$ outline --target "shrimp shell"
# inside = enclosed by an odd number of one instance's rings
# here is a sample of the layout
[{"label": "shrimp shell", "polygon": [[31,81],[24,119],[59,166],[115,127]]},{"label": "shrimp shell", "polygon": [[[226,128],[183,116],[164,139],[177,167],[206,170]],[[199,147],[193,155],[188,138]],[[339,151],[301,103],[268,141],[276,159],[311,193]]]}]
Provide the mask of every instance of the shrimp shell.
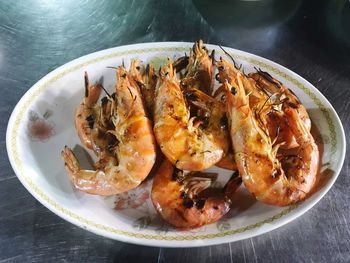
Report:
[{"label": "shrimp shell", "polygon": [[227,112],[230,128],[230,132],[237,165],[240,174],[246,187],[258,200],[268,204],[283,206],[298,202],[304,199],[314,186],[318,169],[319,159],[319,153],[318,148],[310,132],[299,116],[296,109],[285,104],[285,111],[288,118],[291,129],[299,145],[297,156],[293,158],[293,162],[289,164],[290,168],[286,168],[285,163],[277,158],[278,145],[273,146],[270,137],[263,131],[265,130],[255,118],[249,104],[244,87],[241,73],[237,73],[237,86],[232,86],[228,82],[224,82],[224,86],[226,90],[227,102]]},{"label": "shrimp shell", "polygon": [[200,171],[210,167],[219,161],[227,151],[229,142],[226,131],[220,126],[220,120],[224,115],[220,104],[214,99],[196,89],[190,92],[196,93],[199,101],[206,96],[210,105],[208,107],[211,111],[207,127],[201,129],[201,121],[196,122],[196,118],[190,118],[190,113],[187,107],[187,103],[184,97],[170,59],[167,64],[161,69],[160,76],[156,88],[156,92],[154,122],[154,132],[160,148],[167,158],[178,168],[182,170]]},{"label": "shrimp shell", "polygon": [[137,187],[147,176],[151,170],[155,162],[156,156],[156,148],[150,120],[146,116],[146,114],[139,89],[135,81],[123,67],[120,67],[117,72],[118,81],[116,87],[116,93],[114,105],[114,112],[112,119],[115,129],[107,132],[115,136],[113,148],[106,153],[102,155],[98,162],[95,166],[96,170],[82,170],[78,161],[71,150],[66,146],[62,152],[62,156],[65,162],[65,166],[72,181],[75,187],[80,190],[91,194],[102,195],[112,195],[124,192]]},{"label": "shrimp shell", "polygon": [[[185,185],[184,181],[180,182],[176,179],[176,171],[172,163],[167,160],[165,160],[161,165],[154,178],[151,195],[152,201],[157,211],[167,222],[180,229],[186,229],[198,227],[215,222],[224,216],[230,209],[232,196],[239,187],[241,183],[241,179],[238,176],[234,177],[229,181],[224,189],[220,189],[208,188],[198,192],[195,198],[188,198],[187,194],[184,191]],[[199,187],[200,181],[195,184]],[[205,186],[205,187],[209,187],[210,183]],[[208,180],[204,180],[205,185]],[[189,179],[187,174],[187,176],[185,180]]]}]

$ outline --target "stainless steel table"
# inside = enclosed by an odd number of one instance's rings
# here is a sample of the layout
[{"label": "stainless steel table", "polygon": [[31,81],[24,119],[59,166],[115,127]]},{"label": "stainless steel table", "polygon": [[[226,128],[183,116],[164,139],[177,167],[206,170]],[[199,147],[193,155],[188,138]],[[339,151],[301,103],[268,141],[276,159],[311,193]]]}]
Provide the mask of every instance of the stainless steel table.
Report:
[{"label": "stainless steel table", "polygon": [[8,119],[13,108],[22,95],[42,76],[64,63],[86,54],[106,48],[133,43],[156,41],[194,41],[200,37],[210,43],[225,45],[260,55],[283,65],[299,74],[315,85],[332,103],[339,115],[347,133],[350,128],[350,1],[321,1],[312,0],[306,1],[213,1],[209,0],[147,1],[136,0],[130,1],[82,1],[35,0],[21,1],[0,0],[0,81],[1,85],[0,108],[0,262],[167,262],[350,262],[350,194],[349,161],[347,157],[342,172],[330,192],[313,208],[300,218],[279,229],[264,235],[239,242],[208,247],[185,249],[152,248],[122,243],[97,236],[64,221],[37,202],[25,189],[16,177],[8,161],[5,144],[5,133]]}]

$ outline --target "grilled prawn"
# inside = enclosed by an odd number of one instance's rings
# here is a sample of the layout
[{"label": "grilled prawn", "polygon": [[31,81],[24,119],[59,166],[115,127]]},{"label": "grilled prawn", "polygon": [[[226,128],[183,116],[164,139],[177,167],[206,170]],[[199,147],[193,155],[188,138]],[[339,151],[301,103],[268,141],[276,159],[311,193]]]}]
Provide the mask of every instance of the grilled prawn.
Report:
[{"label": "grilled prawn", "polygon": [[214,81],[214,52],[209,56],[208,51],[204,45],[202,40],[198,40],[194,45],[191,52],[186,70],[186,75],[181,81],[182,86],[186,89],[187,88],[199,89],[206,93],[206,94],[211,95],[213,91]]},{"label": "grilled prawn", "polygon": [[91,138],[94,122],[98,117],[100,110],[99,106],[96,104],[100,96],[102,89],[101,84],[89,85],[89,81],[87,72],[86,71],[84,76],[85,88],[85,93],[84,98],[77,110],[75,116],[75,127],[77,131],[79,137],[81,141],[87,148],[92,150],[94,148],[93,141],[92,136]]},{"label": "grilled prawn", "polygon": [[304,123],[306,128],[310,131],[311,129],[311,121],[307,112],[304,106],[300,102],[296,95],[293,92],[280,82],[272,77],[269,73],[259,70],[255,73],[251,73],[248,75],[256,81],[256,85],[267,92],[276,96],[275,100],[273,103],[273,110],[268,111],[266,115],[266,122],[269,123],[268,127],[269,135],[275,142],[277,144],[281,144],[281,148],[285,149],[289,149],[293,148],[298,147],[297,140],[289,126],[288,117],[284,110],[287,108],[282,106],[287,104],[296,109],[300,119]]},{"label": "grilled prawn", "polygon": [[167,158],[179,169],[195,171],[200,171],[210,167],[219,161],[227,151],[229,143],[226,130],[221,126],[220,121],[224,115],[223,105],[199,90],[187,90],[186,95],[192,103],[209,111],[208,117],[203,120],[196,117],[190,117],[190,112],[187,106],[187,102],[180,87],[180,84],[173,69],[172,61],[169,59],[168,64],[162,67],[156,88],[154,122],[154,132],[160,148]]},{"label": "grilled prawn", "polygon": [[65,166],[67,170],[71,180],[76,188],[91,194],[102,195],[111,195],[124,192],[136,187],[146,178],[154,164],[156,156],[155,141],[152,130],[150,120],[146,117],[146,113],[144,108],[139,89],[135,81],[123,67],[120,67],[117,72],[118,81],[116,87],[115,100],[112,101],[112,110],[111,119],[113,123],[114,129],[107,132],[113,137],[110,139],[111,143],[108,142],[107,147],[103,148],[103,152],[95,166],[96,170],[82,170],[79,164],[71,149],[66,146],[62,152],[62,156],[65,162]]},{"label": "grilled prawn", "polygon": [[286,155],[278,156],[278,151],[279,145],[273,145],[273,143],[268,135],[266,126],[257,120],[250,107],[243,83],[243,77],[241,73],[237,73],[236,77],[237,83],[233,85],[225,81],[224,86],[226,91],[227,107],[227,113],[230,129],[230,133],[234,150],[236,163],[240,174],[246,187],[258,200],[268,204],[283,206],[298,202],[304,199],[314,186],[318,169],[319,159],[319,153],[318,148],[308,128],[300,117],[298,110],[287,102],[283,104],[283,108],[294,136],[299,146],[294,155]]},{"label": "grilled prawn", "polygon": [[212,223],[218,220],[228,212],[230,208],[232,196],[241,184],[241,178],[237,175],[232,177],[226,185],[224,189],[211,188],[212,181],[215,179],[215,174],[202,173],[198,172],[187,172],[177,169],[166,159],[157,172],[154,178],[151,196],[153,204],[160,215],[169,223],[177,228],[186,229],[193,228]]}]

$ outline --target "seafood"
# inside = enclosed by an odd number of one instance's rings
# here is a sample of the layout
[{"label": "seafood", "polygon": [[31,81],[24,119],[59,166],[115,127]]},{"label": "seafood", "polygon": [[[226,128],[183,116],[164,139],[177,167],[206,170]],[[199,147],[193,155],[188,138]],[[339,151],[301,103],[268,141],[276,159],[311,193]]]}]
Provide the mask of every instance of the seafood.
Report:
[{"label": "seafood", "polygon": [[272,94],[276,94],[276,101],[274,104],[274,110],[269,111],[266,116],[266,119],[269,124],[268,127],[270,137],[274,138],[277,144],[282,143],[281,148],[287,149],[294,148],[298,146],[296,139],[289,127],[288,120],[286,116],[282,107],[278,107],[279,105],[281,106],[288,102],[291,107],[296,108],[300,119],[304,122],[306,128],[310,131],[311,129],[311,121],[307,112],[304,106],[300,102],[296,95],[289,89],[280,82],[272,77],[270,74],[259,69],[256,73],[250,73],[249,76],[255,80],[257,85],[258,86]]},{"label": "seafood", "polygon": [[[185,56],[180,57],[174,61],[173,66],[174,70],[175,69],[177,73],[182,73],[181,71],[187,68],[189,63],[189,58],[185,53]],[[180,77],[183,78],[183,77],[184,76]]]},{"label": "seafood", "polygon": [[303,200],[314,186],[318,169],[319,157],[319,153],[318,148],[308,128],[299,116],[297,109],[287,102],[283,103],[283,109],[286,115],[290,127],[299,145],[294,155],[286,155],[278,156],[278,151],[279,145],[274,145],[267,133],[264,124],[258,121],[250,106],[243,82],[243,77],[241,73],[237,73],[235,78],[237,82],[235,86],[226,81],[223,83],[226,91],[227,109],[231,137],[237,166],[245,186],[258,200],[268,204],[283,206]]},{"label": "seafood", "polygon": [[[179,169],[195,171],[201,171],[217,163],[224,155],[227,151],[229,142],[225,128],[221,126],[220,120],[224,117],[223,105],[211,97],[197,89],[190,89],[186,91],[186,102],[171,62],[170,58],[168,64],[161,68],[158,82],[156,88],[156,92],[154,120],[154,131],[156,138],[161,150],[168,159]],[[187,106],[187,100],[193,104],[204,109],[210,113],[207,118],[203,119],[195,117],[190,117],[190,112]]]},{"label": "seafood", "polygon": [[[264,104],[269,98],[267,94],[263,90],[256,88],[254,80],[243,75],[242,79],[245,85],[246,93],[249,94],[249,104],[255,108],[261,109],[264,111],[260,114],[266,113],[266,108]],[[217,65],[219,72],[215,78],[221,83],[221,79],[227,81],[233,85],[235,85],[236,81],[235,77],[237,73],[241,73],[240,69],[239,69],[234,65],[228,62],[222,58],[220,58],[220,61],[218,61]],[[236,170],[237,167],[232,149],[229,150],[225,157],[216,164],[216,166],[226,169],[232,170]],[[219,101],[226,104],[226,92],[223,85],[222,85],[214,92],[213,96]]]},{"label": "seafood", "polygon": [[[155,89],[158,77],[157,76],[155,72],[155,70],[152,64],[148,64],[144,70],[142,71],[141,75],[139,75],[135,78],[140,88],[142,96],[148,112],[150,118],[152,119],[153,117],[154,107],[154,103]],[[136,70],[140,67],[138,66],[134,66]],[[131,68],[133,68],[133,67],[132,65]]]},{"label": "seafood", "polygon": [[238,176],[233,176],[224,189],[210,188],[211,184],[214,179],[215,174],[202,174],[197,172],[187,173],[177,169],[166,159],[162,164],[154,178],[151,196],[153,204],[160,215],[169,223],[178,228],[185,229],[193,228],[212,223],[218,220],[228,212],[230,208],[232,196],[241,184],[241,178]]},{"label": "seafood", "polygon": [[99,108],[96,104],[98,100],[102,90],[102,84],[89,85],[89,81],[87,72],[86,71],[84,76],[85,88],[85,95],[83,100],[79,106],[76,112],[75,117],[75,127],[77,131],[79,137],[82,143],[89,149],[93,149],[93,144],[91,136],[92,130],[96,119],[99,114]]},{"label": "seafood", "polygon": [[[88,193],[105,196],[123,193],[138,186],[147,176],[158,168],[157,162],[165,157],[154,177],[151,195],[152,202],[159,214],[170,224],[181,229],[190,229],[212,223],[223,217],[230,209],[234,194],[243,181],[246,188],[259,200],[267,204],[282,206],[298,202],[306,198],[313,189],[319,167],[319,151],[311,132],[311,121],[305,108],[294,93],[268,73],[259,69],[253,73],[245,74],[232,58],[233,64],[221,58],[216,62],[214,58],[214,52],[210,53],[200,39],[194,45],[189,56],[180,57],[174,62],[168,58],[168,63],[156,71],[152,65],[143,66],[138,58],[131,61],[129,72],[122,67],[117,68],[117,81],[115,93],[110,95],[101,84],[89,85],[87,73],[85,73],[85,95],[75,114],[75,126],[81,142],[89,149],[93,150],[98,160],[91,170],[83,169],[70,147],[65,146],[61,154],[64,160],[67,172],[75,188]],[[202,171],[214,165],[236,171],[224,188],[214,188],[214,182],[219,175]],[[214,92],[214,83],[215,79],[222,85]],[[98,103],[102,89],[107,95]],[[214,78],[216,66],[219,72]]]},{"label": "seafood", "polygon": [[227,169],[229,170],[236,171],[237,169],[237,167],[234,156],[233,151],[231,148],[226,155],[217,163],[215,165],[221,168]]},{"label": "seafood", "polygon": [[144,103],[147,109],[147,112],[150,119],[154,118],[153,117],[153,111],[155,88],[157,82],[157,78],[158,78],[155,72],[155,70],[152,64],[148,64],[145,69],[142,66],[141,68],[141,64],[140,60],[134,59],[131,62],[130,70],[129,70],[131,75],[139,86]]},{"label": "seafood", "polygon": [[[249,94],[249,106],[259,117],[259,121],[263,123],[267,128],[268,133],[276,145],[279,144],[282,149],[289,149],[297,147],[298,145],[294,136],[288,124],[288,119],[284,113],[282,106],[285,101],[298,108],[298,112],[300,117],[308,129],[311,130],[311,122],[305,107],[300,102],[294,93],[277,80],[273,78],[266,72],[259,70],[255,73],[251,73],[247,75],[244,74],[232,64],[221,58],[218,63],[219,73],[219,79],[227,80],[233,86],[237,85],[237,81],[235,78],[237,73],[241,73],[241,78],[246,94]],[[225,97],[222,86],[213,94],[220,99]]]},{"label": "seafood", "polygon": [[213,91],[214,81],[213,74],[214,76],[214,50],[209,57],[208,51],[204,45],[202,40],[200,40],[195,43],[191,52],[186,70],[186,76],[181,80],[181,84],[184,88],[188,88],[199,89],[206,93],[206,94],[211,95]]},{"label": "seafood", "polygon": [[[266,102],[271,97],[267,94],[265,90],[261,88],[256,85],[256,81],[254,79],[247,76],[239,69],[234,66],[234,64],[228,62],[221,57],[217,63],[217,67],[219,72],[216,78],[221,82],[228,81],[229,84],[233,85],[237,84],[236,76],[239,72],[242,76],[242,82],[243,82],[246,94],[249,94],[249,104],[251,108],[255,108],[257,109],[267,111]],[[224,86],[220,86],[214,93],[214,97],[224,102],[226,97]]]},{"label": "seafood", "polygon": [[112,137],[112,141],[108,141],[107,147],[102,148],[103,152],[95,166],[95,170],[85,170],[81,168],[77,159],[71,149],[66,146],[62,152],[62,156],[65,162],[65,166],[71,180],[76,188],[91,194],[102,195],[111,195],[124,192],[136,187],[146,178],[154,164],[156,157],[156,147],[150,121],[147,117],[141,97],[140,91],[136,83],[129,73],[121,66],[117,72],[118,81],[116,87],[115,99],[112,103],[112,111],[111,118],[115,129],[107,131]]},{"label": "seafood", "polygon": [[129,70],[129,73],[136,83],[138,83],[138,84],[143,82],[143,76],[142,78],[143,68],[141,66],[141,61],[137,59],[132,59],[131,62]]}]

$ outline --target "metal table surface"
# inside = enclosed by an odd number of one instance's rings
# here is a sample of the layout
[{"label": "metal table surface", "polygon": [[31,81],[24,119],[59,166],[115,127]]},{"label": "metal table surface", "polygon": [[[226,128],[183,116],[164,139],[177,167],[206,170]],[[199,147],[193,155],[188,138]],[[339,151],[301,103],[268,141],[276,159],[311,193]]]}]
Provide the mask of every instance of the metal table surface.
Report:
[{"label": "metal table surface", "polygon": [[345,0],[315,1],[223,1],[198,0],[194,1],[143,1],[139,0],[127,1],[116,0],[112,1],[83,0],[75,1],[40,0],[14,1],[0,0],[0,80],[2,93],[0,103],[0,262],[113,262],[244,262],[350,262],[350,195],[349,159],[347,157],[339,178],[329,192],[314,208],[298,219],[270,233],[235,243],[199,248],[176,249],[139,246],[106,239],[88,232],[65,221],[48,210],[35,200],[20,183],[10,165],[6,154],[5,133],[10,113],[23,94],[40,78],[62,64],[83,55],[107,48],[126,44],[157,41],[194,41],[199,38],[209,43],[225,45],[263,56],[283,65],[301,75],[313,84],[327,97],[338,113],[347,132],[350,128],[350,2]]}]

